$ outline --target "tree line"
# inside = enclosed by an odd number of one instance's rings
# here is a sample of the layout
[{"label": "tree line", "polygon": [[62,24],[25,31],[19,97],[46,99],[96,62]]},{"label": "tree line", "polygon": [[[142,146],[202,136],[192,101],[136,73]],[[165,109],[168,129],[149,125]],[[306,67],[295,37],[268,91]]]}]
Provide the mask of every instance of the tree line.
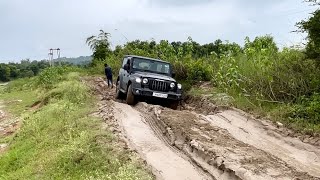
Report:
[{"label": "tree line", "polygon": [[0,63],[0,81],[5,82],[18,78],[32,77],[38,75],[41,70],[46,68],[49,67],[49,63],[45,60],[39,61],[31,61],[27,59],[28,60],[22,60],[21,62],[17,63],[15,63],[11,62],[7,64],[3,63]]}]

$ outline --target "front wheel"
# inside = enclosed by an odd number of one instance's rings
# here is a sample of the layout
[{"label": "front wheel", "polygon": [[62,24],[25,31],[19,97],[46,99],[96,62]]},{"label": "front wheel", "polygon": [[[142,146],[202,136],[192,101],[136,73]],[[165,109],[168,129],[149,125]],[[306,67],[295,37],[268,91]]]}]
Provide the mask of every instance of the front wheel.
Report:
[{"label": "front wheel", "polygon": [[135,96],[132,91],[132,85],[130,84],[128,88],[126,100],[127,104],[132,105],[134,105],[136,103]]},{"label": "front wheel", "polygon": [[169,104],[169,108],[174,109],[172,110],[177,110],[179,105],[179,101],[173,101]]}]

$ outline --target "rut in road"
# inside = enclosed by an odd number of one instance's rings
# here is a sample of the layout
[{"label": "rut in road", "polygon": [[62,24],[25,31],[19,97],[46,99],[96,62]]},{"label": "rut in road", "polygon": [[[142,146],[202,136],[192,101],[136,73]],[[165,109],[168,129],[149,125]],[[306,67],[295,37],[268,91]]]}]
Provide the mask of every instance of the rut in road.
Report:
[{"label": "rut in road", "polygon": [[[283,137],[274,130],[275,127],[270,123],[253,119],[248,120],[247,116],[240,111],[230,110],[225,110],[209,115],[204,115],[200,112],[190,111],[186,110],[182,111],[176,111],[158,106],[140,103],[133,107],[120,102],[116,102],[112,99],[113,93],[105,90],[103,79],[96,79],[95,83],[99,84],[100,90],[113,104],[112,110],[114,118],[117,122],[120,130],[129,142],[158,174],[158,179],[320,179],[320,164],[319,160],[320,154],[319,147],[304,143],[297,139],[289,137]],[[173,170],[178,174],[174,176]]]}]

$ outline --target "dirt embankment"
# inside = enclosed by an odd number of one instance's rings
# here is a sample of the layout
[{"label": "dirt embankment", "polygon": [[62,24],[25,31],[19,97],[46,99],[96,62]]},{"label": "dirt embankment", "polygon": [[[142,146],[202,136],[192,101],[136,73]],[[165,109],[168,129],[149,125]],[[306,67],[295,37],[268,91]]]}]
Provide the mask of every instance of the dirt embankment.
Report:
[{"label": "dirt embankment", "polygon": [[[318,146],[320,149],[320,134],[309,135],[300,133],[287,128],[282,124],[278,122],[272,122],[271,120],[265,119],[261,119],[261,117],[257,115],[252,115],[247,113],[243,111],[232,107],[226,106],[218,106],[212,103],[209,99],[211,97],[202,96],[204,97],[196,97],[188,96],[184,99],[182,108],[180,109],[187,110],[197,112],[197,113],[205,115],[211,115],[218,114],[225,111],[228,112],[233,111],[238,113],[241,117],[251,121],[264,123],[263,124],[268,127],[266,130],[271,129],[277,133],[284,137],[290,137],[299,139],[303,142],[311,145]],[[226,111],[226,110],[230,110],[231,111]]]},{"label": "dirt embankment", "polygon": [[176,111],[158,106],[140,103],[133,107],[127,105],[113,100],[113,92],[108,91],[104,85],[103,79],[98,79],[95,83],[99,90],[106,100],[113,103],[113,112],[109,116],[113,118],[118,131],[122,133],[127,143],[140,154],[153,169],[159,179],[253,179],[320,179],[320,154],[319,147],[309,144],[303,142],[299,139],[288,136],[284,136],[271,122],[257,120],[247,115],[243,112],[225,107],[217,107],[204,101],[198,108],[195,103],[185,104],[182,111]]}]

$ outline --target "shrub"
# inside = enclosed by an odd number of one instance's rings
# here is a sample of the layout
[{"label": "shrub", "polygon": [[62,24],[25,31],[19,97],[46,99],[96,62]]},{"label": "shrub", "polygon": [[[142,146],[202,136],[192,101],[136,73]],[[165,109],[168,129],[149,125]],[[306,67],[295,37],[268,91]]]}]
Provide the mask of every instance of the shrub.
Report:
[{"label": "shrub", "polygon": [[60,82],[66,78],[66,76],[63,76],[69,72],[76,71],[81,71],[80,69],[76,67],[64,66],[59,66],[57,67],[50,67],[43,70],[39,75],[37,79],[37,85],[45,89],[50,89],[54,87],[54,85]]},{"label": "shrub", "polygon": [[209,64],[207,60],[203,59],[194,60],[190,58],[185,58],[187,59],[174,61],[172,63],[174,72],[176,73],[176,79],[184,81],[186,80],[190,82],[203,81],[209,81],[212,79],[213,73],[213,69],[212,65]]},{"label": "shrub", "polygon": [[293,107],[293,109],[286,115],[290,118],[298,119],[302,119],[305,121],[307,121],[312,124],[319,124],[320,122],[320,95],[319,93],[315,93],[310,97],[308,98],[304,96],[300,97],[298,101]]}]

